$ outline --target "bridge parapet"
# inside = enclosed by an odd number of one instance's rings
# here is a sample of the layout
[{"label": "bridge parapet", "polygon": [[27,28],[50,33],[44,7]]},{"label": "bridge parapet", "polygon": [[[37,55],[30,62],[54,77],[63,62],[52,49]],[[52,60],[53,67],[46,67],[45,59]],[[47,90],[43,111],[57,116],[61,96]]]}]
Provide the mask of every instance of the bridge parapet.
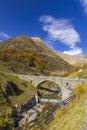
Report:
[{"label": "bridge parapet", "polygon": [[73,88],[79,83],[87,82],[87,80],[83,79],[75,78],[63,78],[56,76],[38,76],[26,75],[16,74],[12,74],[16,76],[17,76],[22,79],[26,80],[30,82],[36,87],[37,87],[37,85],[45,81],[51,81],[57,84],[61,87],[65,87],[70,86],[72,88]]}]

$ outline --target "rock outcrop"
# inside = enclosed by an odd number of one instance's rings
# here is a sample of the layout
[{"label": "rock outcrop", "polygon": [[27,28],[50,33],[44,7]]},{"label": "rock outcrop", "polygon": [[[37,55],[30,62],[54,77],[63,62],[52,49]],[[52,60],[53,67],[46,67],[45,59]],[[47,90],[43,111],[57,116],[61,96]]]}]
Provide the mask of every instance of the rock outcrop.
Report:
[{"label": "rock outcrop", "polygon": [[6,81],[2,83],[1,86],[3,93],[5,96],[13,96],[18,95],[23,92],[18,88],[18,86],[16,84],[11,81]]}]

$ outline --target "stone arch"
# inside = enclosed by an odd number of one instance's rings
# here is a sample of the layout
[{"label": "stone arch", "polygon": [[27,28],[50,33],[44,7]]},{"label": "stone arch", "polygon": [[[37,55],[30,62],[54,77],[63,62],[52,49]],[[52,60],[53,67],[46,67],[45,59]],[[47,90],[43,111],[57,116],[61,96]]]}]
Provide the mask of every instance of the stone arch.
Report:
[{"label": "stone arch", "polygon": [[46,82],[54,82],[50,80],[42,80],[44,81],[40,81],[37,85],[36,88],[40,87],[38,86]]},{"label": "stone arch", "polygon": [[54,83],[58,85],[59,87],[61,86],[57,83],[53,81],[55,80],[45,80],[38,82],[36,86],[36,88],[39,88],[37,87],[43,83],[47,82]]},{"label": "stone arch", "polygon": [[[40,82],[36,87],[39,89],[44,89],[44,90],[52,92],[57,93],[57,94],[61,92],[61,86],[58,84],[54,82],[49,80],[47,80]],[[46,83],[44,82],[48,82],[47,87],[42,87],[41,84]]]}]

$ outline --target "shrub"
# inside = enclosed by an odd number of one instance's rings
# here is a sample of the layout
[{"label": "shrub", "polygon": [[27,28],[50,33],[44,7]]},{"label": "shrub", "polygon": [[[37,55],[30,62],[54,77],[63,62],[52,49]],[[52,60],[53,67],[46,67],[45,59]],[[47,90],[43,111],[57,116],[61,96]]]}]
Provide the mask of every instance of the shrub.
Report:
[{"label": "shrub", "polygon": [[83,69],[87,69],[87,63],[83,65],[82,68]]},{"label": "shrub", "polygon": [[5,116],[1,116],[0,119],[0,130],[12,130],[12,124],[11,119],[7,113]]},{"label": "shrub", "polygon": [[83,84],[78,84],[75,89],[75,92],[76,96],[80,96],[81,94],[85,92],[85,90]]}]

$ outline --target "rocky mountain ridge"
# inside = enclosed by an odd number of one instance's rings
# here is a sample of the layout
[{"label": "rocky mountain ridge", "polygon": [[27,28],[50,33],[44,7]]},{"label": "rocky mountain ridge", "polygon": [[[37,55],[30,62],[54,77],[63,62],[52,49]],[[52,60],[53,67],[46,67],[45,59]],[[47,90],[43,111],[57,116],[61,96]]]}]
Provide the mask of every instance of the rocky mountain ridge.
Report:
[{"label": "rocky mountain ridge", "polygon": [[53,51],[46,46],[46,45],[40,38],[36,37],[30,38],[29,36],[23,35],[22,36],[18,36],[2,42],[0,42],[0,60],[4,61],[5,63],[5,65],[9,66],[9,67],[12,72],[19,73],[42,73],[46,72],[47,73],[51,71],[62,71],[60,70],[68,71],[72,69],[73,68],[72,65],[71,65],[65,61]]},{"label": "rocky mountain ridge", "polygon": [[83,56],[79,54],[75,55],[70,55],[59,52],[55,53],[62,58],[67,62],[73,66],[76,66],[74,67],[84,65],[86,62],[87,64],[87,59]]}]

